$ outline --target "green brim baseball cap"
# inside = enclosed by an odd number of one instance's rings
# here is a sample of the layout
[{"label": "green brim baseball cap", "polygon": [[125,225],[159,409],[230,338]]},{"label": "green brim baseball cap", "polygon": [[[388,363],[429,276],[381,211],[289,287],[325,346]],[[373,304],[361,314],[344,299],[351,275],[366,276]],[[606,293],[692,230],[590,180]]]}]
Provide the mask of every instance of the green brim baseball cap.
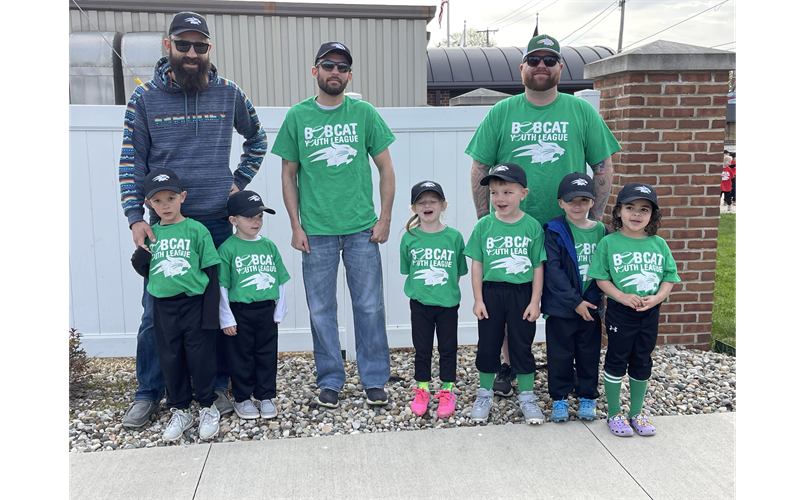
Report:
[{"label": "green brim baseball cap", "polygon": [[523,62],[529,54],[540,50],[544,50],[555,53],[557,56],[561,56],[559,42],[554,38],[548,35],[538,35],[530,40],[527,47],[524,51],[523,56]]}]

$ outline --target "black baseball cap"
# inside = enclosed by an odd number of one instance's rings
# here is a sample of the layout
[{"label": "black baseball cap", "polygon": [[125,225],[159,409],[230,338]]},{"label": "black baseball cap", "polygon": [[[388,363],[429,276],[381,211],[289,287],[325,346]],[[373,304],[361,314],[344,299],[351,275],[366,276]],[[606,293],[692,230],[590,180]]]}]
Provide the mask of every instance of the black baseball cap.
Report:
[{"label": "black baseball cap", "polygon": [[655,209],[659,209],[656,192],[652,187],[645,184],[632,182],[634,183],[627,183],[618,194],[617,203],[628,203],[635,200],[642,199],[650,201]]},{"label": "black baseball cap", "polygon": [[423,181],[416,184],[412,187],[411,194],[411,204],[413,205],[418,197],[424,192],[429,191],[433,191],[439,195],[443,199],[445,199],[444,193],[442,188],[439,184],[434,181]]},{"label": "black baseball cap", "polygon": [[205,18],[196,12],[185,11],[175,15],[169,29],[169,35],[174,35],[186,32],[187,31],[195,31],[200,33],[209,38],[210,38],[209,30]]},{"label": "black baseball cap", "polygon": [[527,177],[525,171],[518,165],[514,163],[502,163],[495,166],[490,170],[488,175],[483,178],[480,182],[481,185],[488,185],[491,178],[498,178],[508,182],[519,183],[525,188],[527,188]]},{"label": "black baseball cap", "polygon": [[569,202],[576,197],[586,197],[595,200],[593,181],[589,176],[583,173],[572,173],[565,176],[559,184],[558,193],[558,198],[565,202]]},{"label": "black baseball cap", "polygon": [[327,42],[322,45],[319,50],[314,61],[314,65],[316,63],[327,54],[334,51],[340,53],[346,57],[349,65],[352,65],[353,61],[351,54],[348,48],[342,43],[337,41],[335,42]]},{"label": "black baseball cap", "polygon": [[270,214],[276,214],[274,210],[264,206],[262,198],[254,191],[245,190],[239,191],[230,196],[227,202],[227,210],[229,216],[234,216],[253,217],[261,212],[266,212]]},{"label": "black baseball cap", "polygon": [[144,186],[145,198],[150,199],[155,194],[160,191],[166,190],[181,194],[183,190],[181,181],[177,175],[172,170],[165,168],[156,168],[145,175]]}]

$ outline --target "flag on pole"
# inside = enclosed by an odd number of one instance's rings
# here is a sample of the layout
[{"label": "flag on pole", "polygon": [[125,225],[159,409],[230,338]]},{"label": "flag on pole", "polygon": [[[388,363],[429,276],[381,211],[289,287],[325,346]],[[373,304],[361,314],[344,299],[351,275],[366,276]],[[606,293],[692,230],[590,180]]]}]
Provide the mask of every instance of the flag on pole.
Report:
[{"label": "flag on pole", "polygon": [[466,43],[466,21],[464,21],[464,29],[461,36],[458,46],[463,47],[465,47]]},{"label": "flag on pole", "polygon": [[448,0],[442,0],[441,3],[439,14],[438,16],[439,28],[441,28],[441,23],[444,9],[446,5],[447,3],[448,5]]}]

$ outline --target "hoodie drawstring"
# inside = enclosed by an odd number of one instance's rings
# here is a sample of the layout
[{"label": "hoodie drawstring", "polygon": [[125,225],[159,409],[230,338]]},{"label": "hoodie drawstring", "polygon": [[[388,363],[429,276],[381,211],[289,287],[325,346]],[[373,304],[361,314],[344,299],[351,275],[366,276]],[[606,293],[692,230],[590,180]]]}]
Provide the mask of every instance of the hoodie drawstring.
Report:
[{"label": "hoodie drawstring", "polygon": [[199,120],[198,109],[198,92],[196,92],[195,101],[195,135],[197,138],[198,134],[198,124]]},{"label": "hoodie drawstring", "polygon": [[[195,135],[197,138],[198,134],[198,92],[196,92],[195,97]],[[187,96],[186,92],[183,92],[185,97],[185,125],[187,126],[188,113]]]}]

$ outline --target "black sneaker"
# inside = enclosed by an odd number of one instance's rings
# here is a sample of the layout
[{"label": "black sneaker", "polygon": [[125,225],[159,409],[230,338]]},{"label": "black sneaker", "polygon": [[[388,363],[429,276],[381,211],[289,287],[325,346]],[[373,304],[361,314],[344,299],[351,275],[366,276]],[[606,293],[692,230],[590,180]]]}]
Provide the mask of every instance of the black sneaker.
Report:
[{"label": "black sneaker", "polygon": [[514,393],[511,382],[517,377],[512,372],[510,364],[502,363],[500,370],[496,375],[493,386],[493,390],[494,394],[502,396],[512,396]]},{"label": "black sneaker", "polygon": [[317,405],[332,408],[338,408],[339,393],[333,390],[329,389],[322,389],[319,394],[316,401]]},{"label": "black sneaker", "polygon": [[371,405],[384,405],[388,404],[388,396],[383,388],[370,388],[365,390],[367,397],[367,403]]}]

